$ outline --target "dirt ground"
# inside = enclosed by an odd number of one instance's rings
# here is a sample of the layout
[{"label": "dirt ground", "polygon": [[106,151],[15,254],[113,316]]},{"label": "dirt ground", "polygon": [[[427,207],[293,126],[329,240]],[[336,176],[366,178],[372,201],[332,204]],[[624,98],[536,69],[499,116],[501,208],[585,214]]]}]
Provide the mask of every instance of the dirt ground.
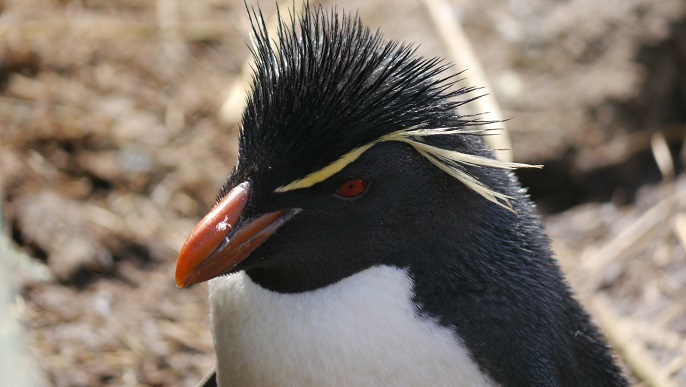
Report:
[{"label": "dirt ground", "polygon": [[[4,212],[3,223],[14,253],[0,255],[19,294],[12,307],[27,329],[32,355],[51,386],[128,385],[193,386],[213,364],[213,350],[207,315],[206,287],[177,290],[173,277],[176,255],[188,232],[213,204],[216,193],[235,160],[236,106],[223,104],[231,91],[245,87],[241,74],[247,59],[248,23],[243,2],[215,0],[146,2],[141,0],[0,0],[0,196]],[[517,173],[542,211],[557,255],[573,287],[615,347],[637,385],[686,386],[686,173],[686,4],[681,0],[569,0],[564,2],[549,0],[452,0],[449,11],[460,19],[507,121],[515,160],[546,165],[542,170],[522,170]],[[387,37],[419,43],[420,54],[451,58],[423,1],[350,0],[337,5],[358,12],[366,24],[382,30]],[[274,16],[273,0],[261,4],[267,20]],[[464,84],[469,85],[471,68],[466,71]]]}]

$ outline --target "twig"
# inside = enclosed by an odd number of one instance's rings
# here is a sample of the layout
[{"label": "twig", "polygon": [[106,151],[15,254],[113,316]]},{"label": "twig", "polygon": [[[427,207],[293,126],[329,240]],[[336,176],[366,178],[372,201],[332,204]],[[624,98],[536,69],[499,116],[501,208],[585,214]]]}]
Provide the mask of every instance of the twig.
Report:
[{"label": "twig", "polygon": [[686,213],[682,212],[675,216],[673,222],[672,226],[679,241],[684,249],[686,249]]},{"label": "twig", "polygon": [[[468,74],[473,84],[484,87],[489,93],[465,106],[468,109],[472,109],[467,113],[474,114],[489,112],[488,120],[503,121],[503,116],[481,64],[461,26],[461,23],[455,15],[449,4],[444,0],[422,0],[439,35],[446,46],[455,65],[459,69],[468,69]],[[487,142],[496,152],[498,158],[504,161],[512,161],[511,143],[505,123],[500,121],[499,125],[502,129],[501,135],[484,137]]]},{"label": "twig", "polygon": [[[632,157],[641,152],[648,151],[651,135],[649,131],[639,131],[614,138],[609,142],[605,144],[593,147],[581,149],[579,153],[573,158],[573,168],[580,173],[584,174],[590,171],[606,167],[622,164]],[[685,130],[684,126],[680,125],[660,128],[660,132],[668,144],[675,144],[686,139]],[[684,156],[686,161],[686,150]]]},{"label": "twig", "polygon": [[[603,269],[607,264],[635,244],[637,239],[643,238],[654,225],[668,218],[683,199],[674,193],[648,210],[630,226],[599,249],[592,250],[587,248],[581,261],[585,263],[592,263],[594,270],[590,279],[577,279],[574,283],[580,297],[600,328],[634,374],[649,386],[662,387],[676,386],[669,379],[675,371],[675,367],[681,365],[681,360],[673,360],[666,366],[660,368],[656,359],[648,350],[648,343],[675,350],[686,351],[686,343],[680,335],[660,327],[672,320],[673,316],[680,317],[682,308],[676,305],[668,313],[666,312],[649,325],[623,318],[617,314],[608,297],[596,291]],[[579,261],[570,258],[573,253],[564,243],[557,243],[555,249],[560,261],[568,264]],[[593,286],[583,285],[589,283]]]},{"label": "twig", "polygon": [[644,213],[635,221],[598,250],[585,250],[584,255],[592,254],[592,257],[587,257],[582,261],[593,265],[593,273],[586,283],[589,289],[597,289],[602,281],[603,269],[618,256],[623,253],[651,230],[655,225],[669,217],[674,211],[675,205],[680,202],[679,196],[675,194],[664,199]]},{"label": "twig", "polygon": [[183,57],[183,41],[181,35],[179,15],[179,7],[178,0],[157,0],[156,5],[157,17],[164,56],[166,57],[166,62],[170,63],[172,67],[178,66]]},{"label": "twig", "polygon": [[240,121],[245,102],[245,95],[249,85],[250,75],[252,63],[253,63],[252,56],[251,56],[245,60],[239,75],[235,77],[231,84],[227,89],[225,98],[219,113],[220,120],[230,126],[234,126]]},{"label": "twig", "polygon": [[[672,331],[662,327],[656,323],[649,323],[635,319],[627,320],[628,325],[634,333],[642,338],[642,341],[646,343],[646,346],[661,347],[671,351],[680,351],[686,354],[686,338],[678,332]],[[680,310],[682,316],[684,310]]]},{"label": "twig", "polygon": [[670,377],[677,372],[685,368],[686,366],[686,352],[683,352],[681,355],[675,358],[667,364],[663,371],[665,377]]},{"label": "twig", "polygon": [[[235,78],[225,93],[225,98],[219,113],[220,119],[226,124],[232,126],[236,125],[240,121],[245,102],[245,93],[248,88],[251,77],[251,70],[254,62],[251,54],[244,61],[241,69],[241,73]],[[278,18],[276,12],[269,20],[267,31],[273,36],[278,26]],[[277,9],[283,10],[288,8],[289,5],[292,4],[292,0],[282,0],[277,5]],[[312,5],[317,1],[311,1]]]},{"label": "twig", "polygon": [[617,350],[626,363],[639,378],[650,386],[657,387],[676,387],[676,385],[667,378],[664,372],[660,372],[658,365],[654,358],[650,355],[642,344],[630,331],[622,318],[615,313],[611,304],[607,298],[601,295],[596,294],[591,297],[586,294],[585,301],[586,305],[594,316],[597,323],[606,336],[609,341]]},{"label": "twig", "polygon": [[651,136],[651,142],[650,142],[653,155],[664,180],[670,180],[674,178],[675,170],[674,162],[665,137],[662,132],[658,131]]}]

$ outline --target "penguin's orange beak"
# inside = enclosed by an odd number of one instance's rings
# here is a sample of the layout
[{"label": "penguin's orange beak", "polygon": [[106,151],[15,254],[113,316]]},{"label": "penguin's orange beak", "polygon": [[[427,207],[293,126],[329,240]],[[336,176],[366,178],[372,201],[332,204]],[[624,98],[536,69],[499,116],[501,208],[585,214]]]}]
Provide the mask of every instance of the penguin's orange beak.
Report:
[{"label": "penguin's orange beak", "polygon": [[254,251],[295,215],[294,211],[276,211],[262,215],[238,227],[238,223],[249,199],[251,188],[250,182],[246,181],[233,188],[193,229],[181,248],[177,262],[176,271],[176,285],[181,288],[212,279],[227,272],[244,260]]}]

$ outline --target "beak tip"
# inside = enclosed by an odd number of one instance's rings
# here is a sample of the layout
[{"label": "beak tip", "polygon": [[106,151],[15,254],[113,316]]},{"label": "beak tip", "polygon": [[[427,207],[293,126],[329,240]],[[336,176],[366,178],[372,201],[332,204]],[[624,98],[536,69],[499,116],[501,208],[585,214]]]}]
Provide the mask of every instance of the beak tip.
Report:
[{"label": "beak tip", "polygon": [[[231,226],[237,224],[248,200],[250,192],[250,185],[247,181],[238,185],[209,212],[193,229],[181,248],[177,261],[175,277],[176,286],[180,289],[211,278],[208,273],[208,267],[202,267],[215,250],[220,246],[231,230]],[[227,223],[230,227],[223,227]]]},{"label": "beak tip", "polygon": [[177,261],[175,273],[175,284],[177,288],[183,288],[187,286],[188,275],[183,275],[186,268],[185,265],[180,265],[180,263],[184,261],[181,259],[184,255],[183,252],[185,245],[184,245]]},{"label": "beak tip", "polygon": [[175,278],[175,283],[177,288],[182,288],[186,287],[186,283],[187,281],[177,274]]},{"label": "beak tip", "polygon": [[186,288],[195,283],[192,279],[193,279],[193,272],[190,267],[183,266],[179,266],[177,262],[177,267],[175,275],[175,283],[177,288],[181,289]]}]

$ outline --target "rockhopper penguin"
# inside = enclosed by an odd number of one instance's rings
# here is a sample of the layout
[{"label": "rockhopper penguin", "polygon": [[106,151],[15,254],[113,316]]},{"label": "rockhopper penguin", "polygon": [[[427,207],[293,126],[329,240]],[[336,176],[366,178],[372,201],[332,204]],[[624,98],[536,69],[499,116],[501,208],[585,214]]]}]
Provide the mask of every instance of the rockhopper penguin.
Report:
[{"label": "rockhopper penguin", "polygon": [[250,10],[255,64],[252,89],[240,125],[238,162],[217,197],[217,205],[192,231],[180,253],[175,276],[179,288],[209,280],[212,327],[217,359],[216,379],[221,386],[627,386],[602,335],[572,295],[550,251],[549,243],[534,207],[510,170],[521,165],[497,161],[482,141],[484,121],[456,113],[468,88],[458,88],[440,60],[419,58],[412,46],[388,41],[362,25],[358,17],[306,5],[301,13],[280,21],[277,36],[269,36],[260,11]]}]

